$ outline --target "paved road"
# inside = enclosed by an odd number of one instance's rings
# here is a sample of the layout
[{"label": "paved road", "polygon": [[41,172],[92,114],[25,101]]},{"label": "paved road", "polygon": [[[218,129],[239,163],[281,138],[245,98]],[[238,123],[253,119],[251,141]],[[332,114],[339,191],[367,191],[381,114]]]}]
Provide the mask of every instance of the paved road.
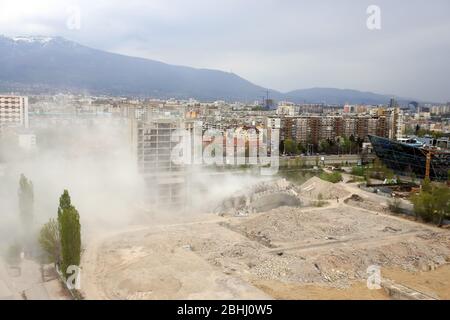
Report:
[{"label": "paved road", "polygon": [[[354,164],[358,163],[361,159],[361,155],[355,154],[350,155],[344,154],[342,155],[324,155],[302,156],[284,156],[280,157],[280,164],[284,164],[285,162],[290,160],[301,159],[305,164],[310,165],[315,165],[318,159],[320,164],[331,165],[335,164],[339,164],[347,162],[350,164]],[[375,155],[368,155],[366,159],[373,159]],[[323,157],[323,161],[321,160]]]},{"label": "paved road", "polygon": [[13,284],[12,279],[8,272],[8,269],[6,265],[3,260],[0,259],[0,300],[20,300],[21,298],[20,294],[17,293],[15,289]]},{"label": "paved road", "polygon": [[0,259],[0,300],[20,300],[24,299],[33,300],[42,300],[67,299],[58,280],[54,280],[47,282],[43,282],[41,274],[40,265],[32,260],[23,260],[20,265],[20,269],[11,269],[4,261]]}]

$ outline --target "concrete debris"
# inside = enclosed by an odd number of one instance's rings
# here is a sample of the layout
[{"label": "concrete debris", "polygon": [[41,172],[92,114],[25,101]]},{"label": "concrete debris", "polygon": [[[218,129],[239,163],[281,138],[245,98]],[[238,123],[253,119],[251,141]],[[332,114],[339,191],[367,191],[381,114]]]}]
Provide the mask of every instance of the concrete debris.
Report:
[{"label": "concrete debris", "polygon": [[301,201],[299,195],[299,190],[294,184],[289,182],[285,179],[280,179],[272,181],[259,183],[243,191],[238,192],[232,196],[222,201],[214,212],[222,216],[227,215],[245,217],[254,213],[267,211],[282,206],[290,206],[297,207],[301,205]]},{"label": "concrete debris", "polygon": [[394,233],[402,231],[400,230],[402,229],[398,229],[387,226],[387,228],[386,226],[383,230],[383,232],[392,232]]},{"label": "concrete debris", "polygon": [[313,177],[301,185],[301,194],[318,200],[321,196],[322,199],[327,200],[340,198],[344,198],[350,195],[350,194],[345,188],[338,184],[334,184],[323,180],[317,177]]},{"label": "concrete debris", "polygon": [[[367,268],[372,265],[389,268],[394,267],[413,272],[433,270],[447,263],[446,258],[450,256],[450,246],[443,247],[441,243],[450,243],[450,235],[440,234],[431,238],[426,236],[435,232],[417,227],[413,224],[360,211],[339,207],[318,210],[282,207],[241,220],[235,220],[222,225],[245,236],[249,240],[261,244],[266,250],[253,246],[246,246],[239,254],[240,259],[251,257],[252,267],[246,269],[260,279],[286,281],[298,283],[321,283],[338,288],[346,288],[355,280],[364,281],[367,277]],[[222,264],[226,265],[228,258],[238,256],[228,251],[230,255],[221,256]],[[418,235],[410,236],[411,232]],[[391,236],[393,241],[387,241]],[[394,241],[398,237],[402,237]]]},{"label": "concrete debris", "polygon": [[[368,267],[377,266],[383,272],[392,270],[413,273],[433,271],[450,263],[450,234],[446,231],[384,214],[376,209],[384,206],[372,195],[353,195],[341,184],[333,184],[313,177],[299,188],[283,179],[257,184],[248,191],[236,194],[222,202],[217,211],[227,218],[219,218],[213,214],[201,216],[198,223],[170,224],[161,229],[124,234],[106,243],[96,261],[99,267],[98,282],[111,298],[119,298],[139,292],[152,292],[144,298],[199,298],[200,291],[206,297],[223,292],[215,297],[248,298],[247,291],[256,289],[245,284],[262,282],[287,283],[298,285],[311,285],[344,289],[352,287],[356,282],[363,283],[368,279]],[[323,199],[337,197],[348,201],[330,201],[330,206],[322,208],[299,207],[300,199],[317,199],[321,193]],[[400,286],[392,285],[389,289],[394,299]],[[223,286],[230,281],[237,281],[237,285]],[[296,199],[286,206],[287,199]],[[423,297],[416,293],[411,293],[413,297]],[[260,292],[250,291],[257,296]],[[259,208],[256,203],[263,203]]]},{"label": "concrete debris", "polygon": [[379,213],[387,213],[389,212],[387,204],[383,204],[367,199],[355,194],[353,194],[348,198],[343,201],[350,206],[354,207],[361,208]]},{"label": "concrete debris", "polygon": [[385,280],[381,282],[381,286],[388,294],[392,298],[396,300],[438,300],[438,298],[405,286],[398,284],[391,280]]}]

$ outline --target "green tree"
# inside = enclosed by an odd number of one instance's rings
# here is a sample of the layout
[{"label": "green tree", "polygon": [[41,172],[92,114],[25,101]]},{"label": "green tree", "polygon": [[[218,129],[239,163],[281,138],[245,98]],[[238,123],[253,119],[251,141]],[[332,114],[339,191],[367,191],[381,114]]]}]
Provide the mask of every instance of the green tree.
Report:
[{"label": "green tree", "polygon": [[414,195],[411,199],[412,203],[413,203],[415,215],[417,220],[419,216],[420,217],[426,222],[431,222],[433,218],[433,210],[432,197],[430,193],[422,191],[418,195]]},{"label": "green tree", "polygon": [[350,135],[349,140],[350,145],[351,153],[358,153],[359,146],[357,141],[354,136],[355,135]]},{"label": "green tree", "polygon": [[65,209],[69,209],[71,206],[71,199],[69,194],[67,190],[64,190],[63,194],[60,197],[58,211],[58,221],[64,210]]},{"label": "green tree", "polygon": [[422,186],[421,190],[424,192],[430,193],[432,190],[431,180],[429,178],[425,178],[422,184]]},{"label": "green tree", "polygon": [[81,257],[81,228],[79,220],[79,214],[75,207],[71,203],[70,195],[66,189],[60,198],[60,204],[58,210],[58,221],[61,243],[61,269],[65,277],[67,277],[67,268],[72,265],[79,266]]},{"label": "green tree", "polygon": [[420,137],[428,136],[432,136],[434,139],[438,139],[442,137],[443,137],[443,133],[441,132],[428,130],[422,129],[419,126],[419,130],[418,128],[416,135]]},{"label": "green tree", "polygon": [[24,231],[28,232],[32,224],[33,220],[33,214],[34,194],[34,190],[32,182],[26,178],[24,174],[21,174],[19,182],[19,188],[18,192],[19,202],[19,208],[21,220],[26,230]]},{"label": "green tree", "polygon": [[[297,148],[300,154],[301,153],[306,153],[306,151],[307,151],[305,146],[302,143],[298,143]],[[450,170],[449,172],[449,178],[450,176]]]},{"label": "green tree", "polygon": [[417,219],[420,216],[424,221],[428,222],[435,221],[440,227],[442,224],[444,219],[450,215],[450,188],[445,185],[433,184],[425,180],[420,193],[412,196],[411,200],[414,206],[414,211]]},{"label": "green tree", "polygon": [[321,140],[319,143],[319,152],[328,153],[330,148],[330,143],[326,140]]},{"label": "green tree", "polygon": [[50,219],[48,223],[47,223],[41,228],[38,240],[41,247],[45,252],[47,254],[48,260],[56,265],[60,265],[61,255],[61,242],[60,237],[59,226],[58,222],[54,219]]},{"label": "green tree", "polygon": [[433,213],[436,218],[437,223],[439,227],[443,225],[443,220],[450,215],[450,188],[446,186],[435,187],[432,194],[433,198],[433,205],[434,203]]},{"label": "green tree", "polygon": [[296,144],[293,140],[288,138],[284,142],[284,151],[285,153],[290,155],[294,154],[298,154],[298,149]]},{"label": "green tree", "polygon": [[348,138],[344,136],[340,141],[341,147],[343,151],[343,153],[350,153],[351,146],[351,142],[350,141]]}]

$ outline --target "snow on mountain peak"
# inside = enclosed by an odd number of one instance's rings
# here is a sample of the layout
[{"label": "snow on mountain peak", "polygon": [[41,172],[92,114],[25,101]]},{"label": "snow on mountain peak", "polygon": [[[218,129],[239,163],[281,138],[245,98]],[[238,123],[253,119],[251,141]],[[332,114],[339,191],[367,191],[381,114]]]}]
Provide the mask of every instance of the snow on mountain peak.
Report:
[{"label": "snow on mountain peak", "polygon": [[12,40],[16,42],[39,43],[44,44],[45,44],[53,40],[55,38],[50,37],[38,36],[20,36],[18,37],[13,37]]}]

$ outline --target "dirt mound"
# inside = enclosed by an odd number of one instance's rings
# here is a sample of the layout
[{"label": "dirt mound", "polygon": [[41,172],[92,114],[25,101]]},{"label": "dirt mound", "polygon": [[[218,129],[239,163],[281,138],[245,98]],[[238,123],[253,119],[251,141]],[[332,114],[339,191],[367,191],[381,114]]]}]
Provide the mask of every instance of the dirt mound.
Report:
[{"label": "dirt mound", "polygon": [[318,199],[321,195],[322,199],[332,199],[348,197],[351,194],[338,184],[334,184],[323,180],[317,177],[313,177],[301,185],[301,194],[307,196],[311,198]]},{"label": "dirt mound", "polygon": [[351,197],[347,198],[344,202],[349,205],[355,207],[361,208],[377,212],[387,212],[389,208],[385,205],[367,199],[355,194],[354,193]]}]

